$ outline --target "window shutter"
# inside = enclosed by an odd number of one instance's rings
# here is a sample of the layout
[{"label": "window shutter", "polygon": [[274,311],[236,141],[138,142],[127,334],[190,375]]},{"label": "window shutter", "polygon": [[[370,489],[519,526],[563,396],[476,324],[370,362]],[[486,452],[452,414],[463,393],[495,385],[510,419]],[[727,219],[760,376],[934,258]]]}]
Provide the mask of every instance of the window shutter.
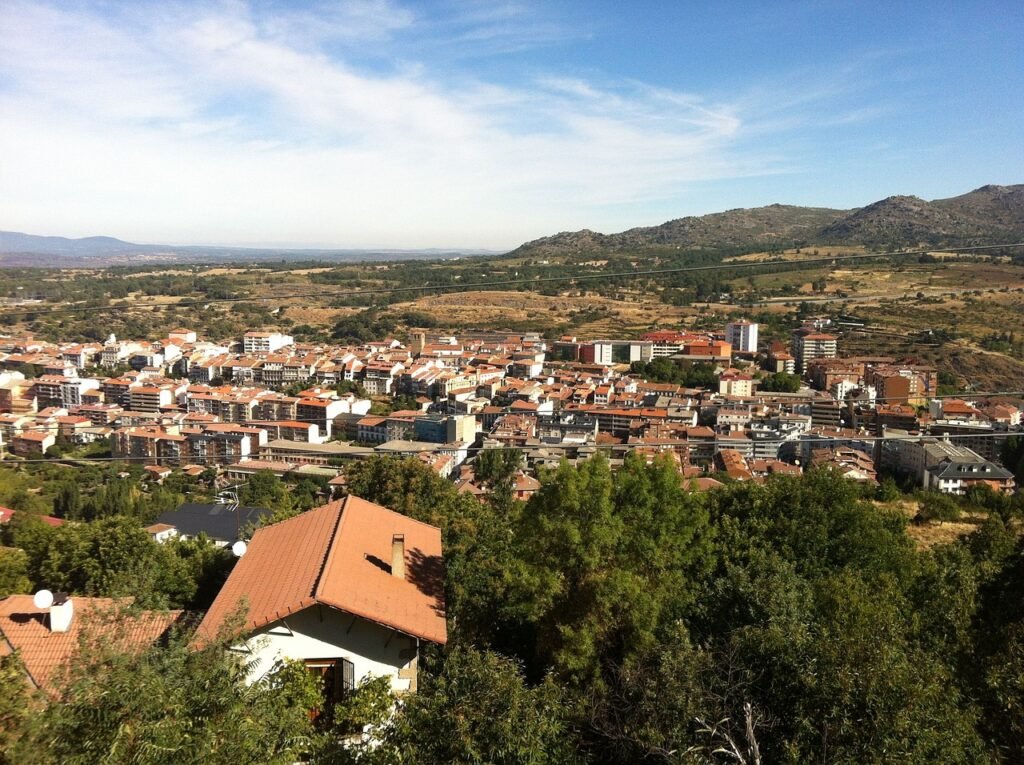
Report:
[{"label": "window shutter", "polygon": [[354,669],[354,664],[350,661],[346,659],[342,659],[342,691],[346,694],[355,690]]}]

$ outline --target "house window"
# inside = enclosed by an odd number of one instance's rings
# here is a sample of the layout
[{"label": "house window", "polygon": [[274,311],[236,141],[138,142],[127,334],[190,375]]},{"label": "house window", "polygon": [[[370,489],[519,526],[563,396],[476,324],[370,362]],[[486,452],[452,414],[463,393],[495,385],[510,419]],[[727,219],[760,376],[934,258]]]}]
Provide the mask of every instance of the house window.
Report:
[{"label": "house window", "polygon": [[350,660],[342,658],[332,658],[330,659],[305,659],[305,665],[308,671],[321,679],[324,702],[322,709],[318,710],[311,710],[310,715],[314,721],[329,722],[334,705],[340,702],[351,692],[355,689],[354,664]]}]

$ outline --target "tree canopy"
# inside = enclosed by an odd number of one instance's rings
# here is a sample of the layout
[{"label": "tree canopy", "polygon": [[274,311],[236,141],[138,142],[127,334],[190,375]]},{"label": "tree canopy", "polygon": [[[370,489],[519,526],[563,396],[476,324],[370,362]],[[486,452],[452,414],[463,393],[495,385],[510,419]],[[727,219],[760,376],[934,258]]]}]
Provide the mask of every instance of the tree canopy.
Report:
[{"label": "tree canopy", "polygon": [[[376,457],[349,467],[350,491],[443,528],[449,646],[423,650],[418,693],[395,698],[384,683],[369,680],[334,710],[332,728],[312,726],[306,711],[316,690],[306,674],[285,666],[273,677],[248,687],[237,653],[190,650],[184,637],[133,658],[94,653],[73,670],[61,698],[41,715],[20,716],[24,690],[8,683],[0,696],[0,745],[14,762],[32,746],[44,747],[36,761],[168,762],[295,761],[384,765],[403,763],[807,763],[1013,763],[1024,758],[1024,549],[1013,504],[980,491],[958,503],[990,513],[973,534],[923,550],[907,534],[907,514],[869,498],[857,485],[825,470],[756,482],[734,482],[708,493],[687,490],[672,460],[631,454],[615,471],[603,456],[541,472],[541,488],[525,503],[508,493],[483,500],[461,493],[419,461]],[[3,535],[20,553],[0,556],[0,583],[57,582],[73,591],[100,594],[141,593],[143,604],[204,607],[232,563],[200,543],[155,545],[130,516],[116,515],[56,529],[17,515]],[[480,466],[496,494],[519,460],[511,451]],[[368,724],[374,731],[372,744],[339,743]]]}]

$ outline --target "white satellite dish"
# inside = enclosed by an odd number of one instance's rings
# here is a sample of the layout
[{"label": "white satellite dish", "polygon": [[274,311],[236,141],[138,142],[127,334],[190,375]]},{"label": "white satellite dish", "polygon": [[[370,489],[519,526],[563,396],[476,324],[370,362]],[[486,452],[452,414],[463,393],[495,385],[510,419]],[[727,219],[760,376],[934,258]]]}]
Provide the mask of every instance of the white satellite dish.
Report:
[{"label": "white satellite dish", "polygon": [[239,540],[234,543],[231,548],[232,552],[235,557],[242,557],[245,553],[247,549],[247,544],[243,541]]},{"label": "white satellite dish", "polygon": [[36,608],[42,610],[50,608],[53,604],[54,600],[54,596],[52,592],[46,589],[42,589],[35,593],[33,599],[33,603]]}]

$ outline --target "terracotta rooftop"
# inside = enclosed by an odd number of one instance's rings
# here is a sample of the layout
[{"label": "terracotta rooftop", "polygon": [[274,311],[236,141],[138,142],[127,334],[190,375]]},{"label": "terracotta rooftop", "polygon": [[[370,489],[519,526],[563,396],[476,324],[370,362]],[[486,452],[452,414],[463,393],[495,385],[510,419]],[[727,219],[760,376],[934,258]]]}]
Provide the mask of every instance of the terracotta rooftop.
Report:
[{"label": "terracotta rooftop", "polygon": [[[256,531],[246,552],[232,572],[197,631],[198,639],[211,639],[244,597],[248,601],[245,628],[254,630],[316,604],[327,605],[431,642],[445,644],[447,637],[443,590],[443,567],[440,530],[354,496],[350,496]],[[389,572],[393,534],[405,534],[407,577],[400,580]]]},{"label": "terracotta rooftop", "polygon": [[105,598],[73,597],[74,616],[68,632],[54,633],[49,628],[48,610],[36,609],[31,595],[12,595],[0,601],[0,655],[5,655],[16,649],[33,684],[51,693],[56,692],[57,670],[68,662],[77,651],[83,630],[94,630],[108,640],[116,641],[118,648],[140,650],[153,643],[169,630],[181,615],[181,611],[156,612],[146,611],[131,615],[119,614],[119,606],[129,604]]},{"label": "terracotta rooftop", "polygon": [[[29,515],[38,519],[47,525],[54,527],[61,526],[66,522],[63,519],[47,515],[40,515],[33,513],[25,513],[25,515]],[[0,507],[0,524],[8,523],[18,511],[5,507]]]}]

